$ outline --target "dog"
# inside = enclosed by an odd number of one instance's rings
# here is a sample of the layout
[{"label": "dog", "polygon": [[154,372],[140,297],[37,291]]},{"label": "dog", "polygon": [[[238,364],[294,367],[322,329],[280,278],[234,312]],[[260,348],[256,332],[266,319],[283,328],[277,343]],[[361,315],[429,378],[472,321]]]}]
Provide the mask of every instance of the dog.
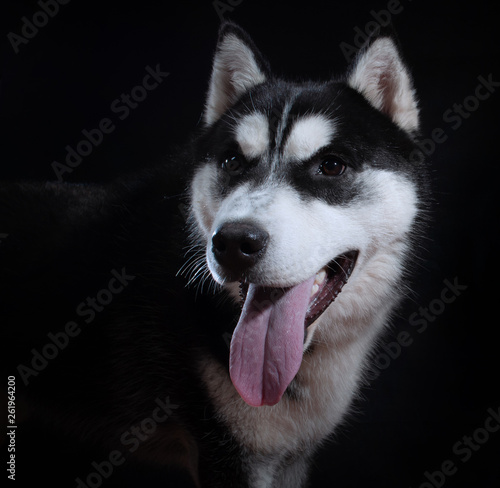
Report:
[{"label": "dog", "polygon": [[369,39],[344,76],[321,82],[287,81],[276,77],[248,34],[232,22],[221,25],[200,129],[181,153],[159,166],[105,185],[75,185],[64,183],[1,183],[0,200],[2,323],[6,325],[18,390],[34,416],[68,437],[99,448],[105,457],[74,476],[76,486],[87,486],[129,458],[182,469],[194,487],[292,488],[306,486],[312,455],[345,418],[379,337],[406,294],[406,283],[414,267],[425,218],[429,190],[426,163],[412,158],[419,132],[419,110],[413,82],[394,35],[381,32]]}]

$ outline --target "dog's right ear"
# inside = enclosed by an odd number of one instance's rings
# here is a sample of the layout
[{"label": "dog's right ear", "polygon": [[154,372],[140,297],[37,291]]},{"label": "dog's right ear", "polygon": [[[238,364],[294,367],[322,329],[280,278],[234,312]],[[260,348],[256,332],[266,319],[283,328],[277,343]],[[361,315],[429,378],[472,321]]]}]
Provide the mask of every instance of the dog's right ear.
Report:
[{"label": "dog's right ear", "polygon": [[222,114],[245,92],[254,86],[265,81],[269,75],[268,65],[246,32],[238,26],[227,21],[221,27],[211,75],[205,110],[203,118],[206,126],[210,126],[219,119]]}]

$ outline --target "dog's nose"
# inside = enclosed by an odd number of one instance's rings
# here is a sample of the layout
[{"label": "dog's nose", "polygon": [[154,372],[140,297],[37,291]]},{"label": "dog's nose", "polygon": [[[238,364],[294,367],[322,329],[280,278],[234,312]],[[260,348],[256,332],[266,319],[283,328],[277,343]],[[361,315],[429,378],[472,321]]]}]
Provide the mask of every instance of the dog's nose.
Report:
[{"label": "dog's nose", "polygon": [[212,235],[212,251],[217,261],[233,276],[238,277],[242,275],[244,271],[256,263],[264,253],[269,237],[268,233],[253,223],[247,222],[235,222],[224,224]]}]

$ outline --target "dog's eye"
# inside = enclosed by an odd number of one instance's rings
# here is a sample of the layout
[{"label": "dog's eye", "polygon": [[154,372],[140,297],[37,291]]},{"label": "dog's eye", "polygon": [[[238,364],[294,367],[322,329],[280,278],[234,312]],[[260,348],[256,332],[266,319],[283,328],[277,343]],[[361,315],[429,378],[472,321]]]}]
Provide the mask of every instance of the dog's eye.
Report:
[{"label": "dog's eye", "polygon": [[231,155],[224,158],[222,164],[222,169],[232,176],[238,175],[243,172],[245,166],[245,162],[243,157],[239,155]]},{"label": "dog's eye", "polygon": [[328,156],[323,159],[318,170],[318,174],[322,174],[326,176],[339,176],[344,173],[346,169],[346,165],[338,158],[334,156]]}]

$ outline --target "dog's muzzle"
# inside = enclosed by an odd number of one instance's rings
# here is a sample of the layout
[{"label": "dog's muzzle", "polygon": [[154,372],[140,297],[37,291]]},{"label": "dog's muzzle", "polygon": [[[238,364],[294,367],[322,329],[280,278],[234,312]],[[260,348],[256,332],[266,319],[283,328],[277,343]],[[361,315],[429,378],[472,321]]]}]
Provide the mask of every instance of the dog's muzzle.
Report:
[{"label": "dog's muzzle", "polygon": [[225,274],[230,281],[239,281],[251,267],[255,265],[265,252],[269,238],[269,234],[254,223],[248,222],[231,222],[221,225],[214,233],[212,237],[212,252],[216,260],[223,268]]}]

